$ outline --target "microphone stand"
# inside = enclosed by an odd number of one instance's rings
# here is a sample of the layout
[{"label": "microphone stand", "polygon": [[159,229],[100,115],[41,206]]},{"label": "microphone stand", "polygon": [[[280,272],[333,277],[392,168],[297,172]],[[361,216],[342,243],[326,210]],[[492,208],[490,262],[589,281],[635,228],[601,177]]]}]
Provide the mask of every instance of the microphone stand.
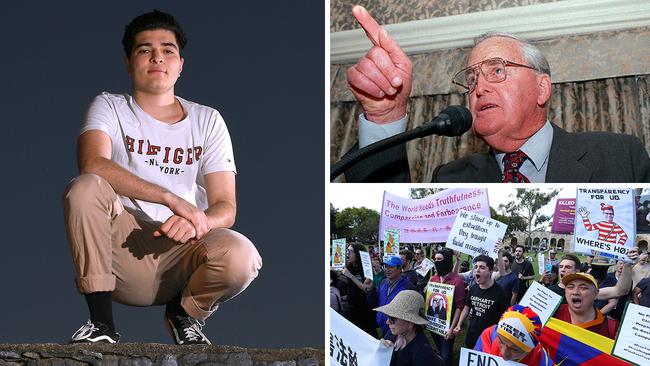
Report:
[{"label": "microphone stand", "polygon": [[434,125],[430,122],[416,128],[387,138],[376,142],[363,148],[348,154],[339,161],[331,166],[330,175],[330,181],[333,180],[346,170],[360,161],[370,156],[400,144],[417,138],[426,136],[432,134],[428,132]]}]

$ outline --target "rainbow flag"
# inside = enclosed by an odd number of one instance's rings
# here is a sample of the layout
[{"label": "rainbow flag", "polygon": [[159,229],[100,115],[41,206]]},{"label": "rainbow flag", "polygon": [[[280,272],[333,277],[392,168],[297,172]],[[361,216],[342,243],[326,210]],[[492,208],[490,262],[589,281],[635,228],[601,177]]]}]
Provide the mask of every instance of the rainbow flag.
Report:
[{"label": "rainbow flag", "polygon": [[540,342],[551,358],[556,366],[598,366],[602,365],[613,366],[628,366],[632,364],[611,355],[614,344],[614,340],[555,318],[550,318],[543,330],[541,335]]}]

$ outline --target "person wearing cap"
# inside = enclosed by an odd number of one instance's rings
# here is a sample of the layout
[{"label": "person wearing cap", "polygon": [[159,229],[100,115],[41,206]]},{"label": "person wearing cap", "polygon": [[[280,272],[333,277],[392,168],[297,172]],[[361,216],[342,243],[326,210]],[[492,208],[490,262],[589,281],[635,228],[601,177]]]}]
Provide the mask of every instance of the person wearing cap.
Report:
[{"label": "person wearing cap", "polygon": [[[613,260],[603,257],[595,257],[592,263],[592,268],[590,274],[596,279],[599,290],[609,287],[615,286],[617,281],[607,275],[609,267],[613,265]],[[619,298],[616,297],[605,300],[596,299],[593,305],[605,315],[609,314],[617,307],[618,299]]]},{"label": "person wearing cap", "polygon": [[400,291],[388,304],[373,309],[386,318],[386,323],[391,332],[382,338],[382,343],[389,347],[393,347],[393,354],[390,362],[390,366],[440,366],[445,365],[432,348],[424,333],[423,326],[429,322],[424,315],[425,307],[424,298],[417,291],[409,290]]},{"label": "person wearing cap", "polygon": [[[384,259],[384,269],[385,279],[381,282],[376,290],[373,286],[368,286],[367,293],[368,300],[372,305],[381,307],[391,302],[400,291],[407,290],[415,290],[415,286],[405,277],[401,276],[401,271],[403,263],[399,257],[395,256],[391,256]],[[387,315],[380,312],[376,316],[376,320],[377,326],[381,329],[383,338],[390,336],[390,330],[387,321]],[[370,279],[366,279],[366,284],[370,283]]]},{"label": "person wearing cap", "polygon": [[588,273],[590,273],[591,269],[591,264],[595,256],[593,255],[588,255],[586,258],[585,262],[582,262],[579,267],[579,272]]},{"label": "person wearing cap", "polygon": [[580,207],[578,211],[582,219],[586,230],[591,231],[598,231],[598,240],[619,245],[624,245],[628,238],[628,236],[621,226],[614,222],[614,207],[604,203],[600,203],[600,209],[605,217],[605,221],[601,221],[592,225],[588,217],[590,212],[584,207]]},{"label": "person wearing cap", "polygon": [[499,285],[492,279],[492,273],[494,266],[494,260],[486,255],[480,255],[475,258],[474,271],[477,283],[470,288],[465,300],[465,305],[462,311],[458,322],[454,330],[454,334],[458,335],[462,328],[465,319],[469,314],[469,324],[465,342],[466,348],[474,348],[477,340],[483,330],[497,323],[502,314],[510,305],[510,299]]},{"label": "person wearing cap", "polygon": [[474,348],[476,350],[493,355],[498,356],[508,361],[513,361],[532,366],[545,365],[549,364],[550,358],[545,350],[538,341],[541,334],[542,323],[538,315],[529,307],[516,304],[507,309],[503,314],[497,324],[485,329],[482,333]]},{"label": "person wearing cap", "polygon": [[553,248],[549,251],[549,262],[551,266],[555,266],[559,265],[560,259],[557,258],[557,250]]},{"label": "person wearing cap", "polygon": [[[415,287],[417,291],[421,291],[424,287],[425,283],[419,282],[419,277],[414,267],[414,252],[408,249],[404,249],[399,251],[399,256],[403,263],[402,270],[402,276],[408,278]],[[418,287],[419,284],[423,287]]]},{"label": "person wearing cap", "polygon": [[429,282],[442,283],[454,286],[454,293],[452,309],[450,317],[450,329],[444,337],[434,333],[432,337],[446,364],[450,365],[453,364],[453,349],[455,338],[453,331],[459,319],[460,314],[465,304],[466,291],[465,290],[465,283],[456,272],[452,270],[453,264],[453,251],[447,248],[443,248],[434,254],[434,264],[436,271],[434,275],[430,277]]},{"label": "person wearing cap", "polygon": [[564,276],[561,281],[565,286],[565,295],[567,303],[559,306],[553,317],[599,334],[612,339],[615,339],[618,322],[614,319],[602,314],[602,312],[595,307],[594,303],[599,291],[597,280],[590,274],[582,273],[578,272]]}]

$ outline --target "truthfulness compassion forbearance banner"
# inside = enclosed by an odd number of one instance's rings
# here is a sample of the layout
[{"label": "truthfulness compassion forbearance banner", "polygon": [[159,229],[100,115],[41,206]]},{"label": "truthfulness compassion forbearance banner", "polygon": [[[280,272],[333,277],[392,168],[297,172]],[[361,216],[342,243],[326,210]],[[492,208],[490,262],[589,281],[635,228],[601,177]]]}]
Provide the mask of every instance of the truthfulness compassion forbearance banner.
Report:
[{"label": "truthfulness compassion forbearance banner", "polygon": [[388,192],[384,192],[379,230],[379,237],[383,238],[384,228],[400,228],[400,241],[406,243],[445,242],[452,228],[456,216],[461,209],[472,212],[476,212],[486,216],[490,217],[487,189],[469,189],[459,188],[457,189],[448,189],[422,199],[411,199],[399,197]]}]

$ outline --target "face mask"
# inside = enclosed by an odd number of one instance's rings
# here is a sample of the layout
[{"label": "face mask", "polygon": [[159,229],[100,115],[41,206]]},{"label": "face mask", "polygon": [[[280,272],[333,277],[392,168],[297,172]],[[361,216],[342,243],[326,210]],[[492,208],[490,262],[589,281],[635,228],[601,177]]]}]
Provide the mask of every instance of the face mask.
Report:
[{"label": "face mask", "polygon": [[445,255],[445,259],[441,261],[438,261],[434,262],[435,267],[437,272],[439,276],[444,276],[450,272],[451,272],[452,266],[451,262],[451,258],[447,258]]}]

